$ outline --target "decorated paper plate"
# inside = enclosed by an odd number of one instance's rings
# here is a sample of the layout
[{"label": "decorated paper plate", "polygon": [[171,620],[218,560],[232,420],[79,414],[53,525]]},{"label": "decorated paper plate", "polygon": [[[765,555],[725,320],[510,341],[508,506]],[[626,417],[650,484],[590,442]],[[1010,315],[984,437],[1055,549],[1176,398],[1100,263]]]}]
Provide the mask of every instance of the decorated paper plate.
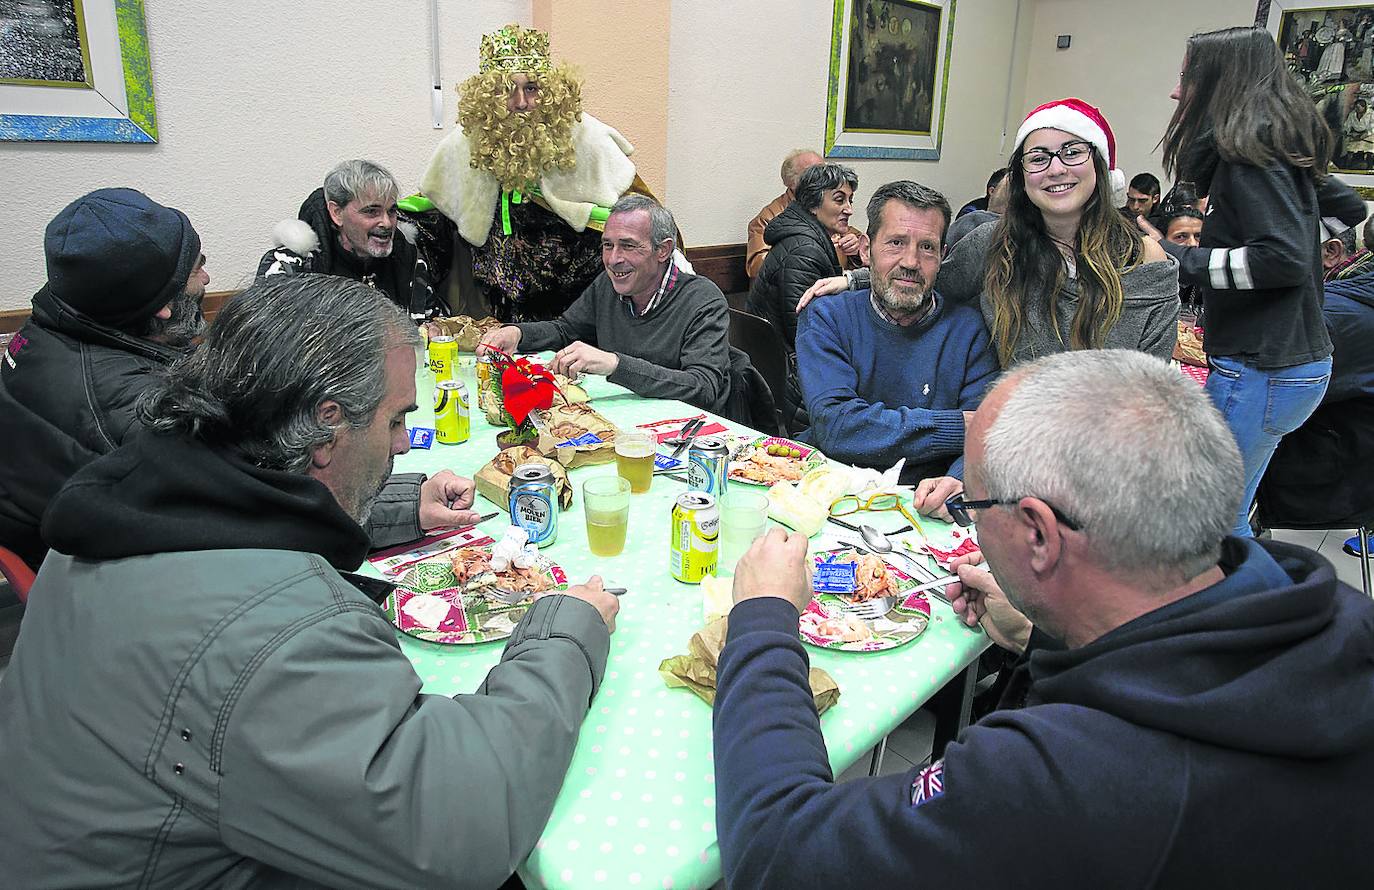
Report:
[{"label": "decorated paper plate", "polygon": [[948,570],[951,560],[958,556],[965,555],[979,551],[974,529],[963,529],[956,527],[951,527],[943,533],[932,531],[928,536],[924,544],[914,554],[928,553],[941,569]]},{"label": "decorated paper plate", "polygon": [[727,477],[734,482],[752,485],[770,486],[780,481],[798,482],[809,470],[825,464],[826,460],[821,452],[805,444],[781,437],[759,437],[742,443],[732,451]]},{"label": "decorated paper plate", "polygon": [[463,593],[454,574],[449,557],[439,557],[417,564],[402,575],[397,588],[383,603],[383,608],[394,625],[405,634],[430,642],[457,645],[465,645],[502,640],[508,638],[535,598],[568,588],[565,571],[542,554],[531,570],[540,573],[549,584],[548,589],[511,605],[492,600],[478,591]]},{"label": "decorated paper plate", "polygon": [[[827,649],[856,652],[874,652],[896,648],[912,641],[927,628],[932,609],[924,593],[908,593],[919,585],[918,580],[874,556],[861,554],[851,548],[814,554],[820,578],[822,564],[856,564],[855,579],[861,591],[896,597],[894,604],[884,616],[875,619],[861,618],[844,608],[858,599],[850,593],[817,592],[801,616],[799,630],[801,639],[808,644]],[[879,568],[886,574],[880,576],[873,570]]]}]

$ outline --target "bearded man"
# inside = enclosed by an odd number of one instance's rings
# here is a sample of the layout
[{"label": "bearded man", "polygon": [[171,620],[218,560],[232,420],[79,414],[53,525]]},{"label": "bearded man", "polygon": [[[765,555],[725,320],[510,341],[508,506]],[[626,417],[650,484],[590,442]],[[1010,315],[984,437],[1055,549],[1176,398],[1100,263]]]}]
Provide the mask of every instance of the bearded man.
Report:
[{"label": "bearded man", "polygon": [[[402,209],[423,210],[430,203],[457,227],[449,303],[473,315],[491,314],[508,323],[559,318],[601,271],[601,234],[611,206],[628,191],[652,196],[629,157],[634,148],[618,131],[582,111],[580,85],[567,66],[550,62],[547,33],[513,24],[481,39],[479,73],[459,85],[459,127],[439,144],[420,183],[424,201],[406,200]],[[690,272],[678,253],[674,262]]]},{"label": "bearded man", "polygon": [[273,230],[275,246],[266,252],[259,264],[258,277],[313,272],[353,279],[383,292],[417,321],[448,307],[436,300],[428,259],[415,247],[416,228],[398,221],[397,201],[399,190],[396,180],[385,168],[365,159],[353,159],[342,162],[327,174],[323,186],[310,194],[300,206],[297,219],[283,220]]},{"label": "bearded man", "polygon": [[944,500],[962,491],[962,454],[966,425],[999,369],[981,313],[970,307],[948,304],[933,288],[952,211],[942,194],[911,181],[896,181],[877,188],[867,207],[872,286],[815,302],[799,315],[796,343],[801,388],[812,427],[801,436],[838,461],[883,469],[905,457],[902,483],[917,482],[916,507],[926,514],[945,516]]}]

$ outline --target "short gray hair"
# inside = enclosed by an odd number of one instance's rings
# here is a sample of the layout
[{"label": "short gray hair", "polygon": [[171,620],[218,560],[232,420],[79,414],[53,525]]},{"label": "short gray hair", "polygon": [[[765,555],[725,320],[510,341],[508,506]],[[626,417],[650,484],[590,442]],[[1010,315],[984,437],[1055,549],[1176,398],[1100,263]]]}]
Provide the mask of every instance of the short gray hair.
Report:
[{"label": "short gray hair", "polygon": [[795,199],[802,209],[811,212],[815,211],[820,205],[826,192],[838,188],[843,184],[848,184],[853,191],[857,191],[859,183],[857,175],[852,168],[840,164],[822,163],[808,168],[802,173],[795,190]]},{"label": "short gray hair", "polygon": [[650,216],[650,237],[655,248],[665,240],[673,240],[676,247],[676,230],[675,219],[670,211],[652,198],[642,194],[632,193],[623,196],[611,207],[610,214],[644,211]]},{"label": "short gray hair", "polygon": [[984,456],[978,473],[992,499],[1040,498],[1080,523],[1104,568],[1127,571],[1183,572],[1191,577],[1217,559],[1221,539],[1231,531],[1246,483],[1243,464],[1231,431],[1202,388],[1162,360],[1134,350],[1084,350],[1055,354],[1017,368],[1015,387],[984,436]]},{"label": "short gray hair", "polygon": [[[394,347],[421,343],[416,326],[385,293],[346,278],[318,273],[262,278],[227,302],[209,327],[201,347],[174,363],[138,406],[142,423],[157,431],[187,435],[213,446],[231,450],[261,468],[302,474],[310,464],[312,449],[331,442],[340,428],[369,425],[385,394],[385,354]],[[334,426],[319,421],[317,410],[326,401],[338,402],[344,421]]]},{"label": "short gray hair", "polygon": [[941,234],[941,244],[943,244],[952,217],[951,208],[947,200],[940,192],[915,182],[907,180],[901,180],[883,184],[874,193],[867,205],[867,215],[868,221],[867,234],[870,239],[875,238],[880,227],[882,214],[887,204],[892,200],[896,200],[916,210],[933,209],[941,212],[944,223]]},{"label": "short gray hair", "polygon": [[343,161],[328,173],[324,182],[325,199],[342,207],[369,191],[379,196],[399,196],[399,185],[389,171],[374,162],[362,159]]},{"label": "short gray hair", "polygon": [[819,152],[808,148],[798,148],[790,151],[783,159],[780,170],[781,179],[788,188],[795,189],[800,173],[796,169],[796,160],[805,155],[814,155],[821,157]]}]

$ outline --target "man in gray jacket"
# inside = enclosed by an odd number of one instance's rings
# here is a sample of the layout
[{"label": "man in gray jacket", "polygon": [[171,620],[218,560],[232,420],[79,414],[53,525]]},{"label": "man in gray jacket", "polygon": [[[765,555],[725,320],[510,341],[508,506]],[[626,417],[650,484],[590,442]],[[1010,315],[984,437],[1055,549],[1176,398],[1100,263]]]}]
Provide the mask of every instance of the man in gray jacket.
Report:
[{"label": "man in gray jacket", "polygon": [[226,305],[193,357],[175,364],[141,409],[147,431],[79,471],[53,500],[42,529],[53,547],[34,584],[25,625],[0,691],[0,855],[7,885],[19,887],[499,886],[530,852],[548,817],[605,666],[617,604],[596,579],[534,603],[476,693],[452,698],[427,695],[376,603],[388,585],[347,574],[367,553],[363,523],[407,440],[404,417],[415,406],[414,325],[383,293],[347,279],[309,274],[260,282]]},{"label": "man in gray jacket", "polygon": [[601,237],[604,271],[563,314],[553,321],[529,322],[496,328],[483,338],[483,344],[508,352],[557,350],[550,369],[564,374],[595,373],[648,398],[677,399],[719,414],[724,413],[730,394],[731,355],[728,339],[729,320],[728,303],[718,287],[708,279],[681,271],[673,262],[676,229],[672,214],[651,198],[633,193],[614,204]]}]

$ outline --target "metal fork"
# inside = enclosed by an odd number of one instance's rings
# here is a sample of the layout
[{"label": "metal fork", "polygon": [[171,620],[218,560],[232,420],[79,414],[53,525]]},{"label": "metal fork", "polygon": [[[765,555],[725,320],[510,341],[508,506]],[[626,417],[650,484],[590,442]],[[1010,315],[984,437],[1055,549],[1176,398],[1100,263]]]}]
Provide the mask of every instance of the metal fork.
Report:
[{"label": "metal fork", "polygon": [[874,620],[884,617],[892,608],[896,600],[896,596],[886,596],[859,602],[842,601],[842,609],[847,613],[859,618],[867,620]]},{"label": "metal fork", "polygon": [[672,459],[677,459],[695,437],[698,431],[705,426],[706,422],[704,418],[697,418],[685,424],[683,429],[680,433],[675,448],[669,456]]}]

